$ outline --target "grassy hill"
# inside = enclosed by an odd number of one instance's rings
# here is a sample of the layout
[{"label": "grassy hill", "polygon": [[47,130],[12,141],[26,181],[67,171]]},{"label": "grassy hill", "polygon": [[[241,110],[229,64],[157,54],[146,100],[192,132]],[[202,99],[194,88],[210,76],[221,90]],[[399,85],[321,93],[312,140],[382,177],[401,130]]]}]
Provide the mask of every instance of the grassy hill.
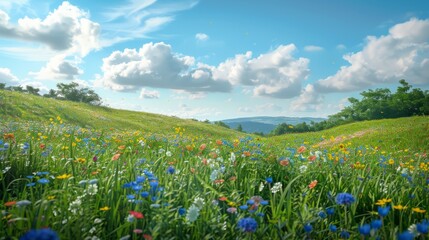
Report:
[{"label": "grassy hill", "polygon": [[67,101],[57,100],[22,93],[0,90],[0,121],[43,121],[49,121],[49,118],[54,118],[59,115],[66,123],[73,124],[86,128],[128,130],[138,130],[147,132],[166,133],[173,133],[175,127],[184,127],[186,132],[201,136],[206,136],[215,135],[219,137],[230,138],[234,137],[239,133],[233,130],[201,122],[156,114],[124,110],[121,110]]},{"label": "grassy hill", "polygon": [[[158,133],[173,133],[175,127],[184,127],[187,133],[200,136],[211,136],[215,138],[238,138],[244,134],[233,130],[206,123],[156,114],[107,108],[66,101],[62,101],[20,93],[0,90],[0,121],[48,121],[49,118],[59,116],[67,123],[78,125],[82,127],[100,129],[135,130]],[[288,134],[269,138],[264,140],[279,146],[294,146],[302,144],[318,148],[329,147],[341,143],[349,143],[364,145],[379,146],[389,150],[409,148],[417,150],[429,150],[429,117],[412,117],[408,118],[388,119],[373,121],[366,121],[349,124],[318,132],[295,134]]]}]

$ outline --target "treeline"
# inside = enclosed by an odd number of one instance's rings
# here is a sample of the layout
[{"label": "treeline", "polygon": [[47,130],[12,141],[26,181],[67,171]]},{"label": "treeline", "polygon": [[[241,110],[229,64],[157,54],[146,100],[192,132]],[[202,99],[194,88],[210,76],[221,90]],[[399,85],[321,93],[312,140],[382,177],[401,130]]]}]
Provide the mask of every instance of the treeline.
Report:
[{"label": "treeline", "polygon": [[56,85],[58,89],[50,89],[47,94],[40,95],[40,89],[28,85],[24,87],[20,86],[10,86],[6,87],[6,84],[0,82],[0,90],[7,90],[12,91],[21,92],[44,97],[62,100],[67,100],[76,102],[80,102],[98,106],[102,104],[102,100],[100,96],[92,90],[86,87],[82,87],[76,82],[69,83],[71,84],[59,83]]},{"label": "treeline", "polygon": [[418,88],[414,88],[403,79],[399,81],[400,85],[395,93],[391,93],[390,89],[384,88],[364,91],[360,94],[362,97],[361,101],[355,98],[347,98],[351,105],[346,107],[338,113],[329,116],[328,119],[317,123],[313,122],[294,125],[284,123],[277,126],[269,135],[278,135],[290,133],[318,131],[334,127],[340,125],[353,122],[367,120],[373,120],[387,118],[393,118],[406,117],[420,115],[429,115],[429,91],[424,91]]}]

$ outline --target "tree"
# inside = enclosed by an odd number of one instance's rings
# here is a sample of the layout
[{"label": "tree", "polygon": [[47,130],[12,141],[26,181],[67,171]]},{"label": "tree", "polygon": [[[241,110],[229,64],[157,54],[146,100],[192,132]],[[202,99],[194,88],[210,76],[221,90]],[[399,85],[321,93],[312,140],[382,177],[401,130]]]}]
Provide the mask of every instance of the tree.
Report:
[{"label": "tree", "polygon": [[40,90],[41,89],[37,88],[27,85],[25,91],[26,92],[30,94],[31,94],[35,95],[40,96],[39,92]]},{"label": "tree", "polygon": [[51,89],[50,89],[48,93],[43,95],[43,97],[51,98],[55,98],[54,99],[58,97],[57,92],[55,90]]},{"label": "tree", "polygon": [[58,91],[57,92],[57,96],[63,98],[67,100],[78,102],[82,102],[94,105],[101,105],[101,99],[98,94],[97,94],[92,90],[89,89],[85,87],[81,88],[78,83],[74,82],[67,84],[61,83],[57,84]]},{"label": "tree", "polygon": [[219,126],[224,127],[229,129],[230,127],[228,125],[221,121],[215,121],[214,124]]},{"label": "tree", "polygon": [[4,83],[0,83],[0,89],[5,89],[6,84]]},{"label": "tree", "polygon": [[243,132],[243,129],[241,124],[238,124],[237,128],[236,129],[237,131],[242,132]]}]

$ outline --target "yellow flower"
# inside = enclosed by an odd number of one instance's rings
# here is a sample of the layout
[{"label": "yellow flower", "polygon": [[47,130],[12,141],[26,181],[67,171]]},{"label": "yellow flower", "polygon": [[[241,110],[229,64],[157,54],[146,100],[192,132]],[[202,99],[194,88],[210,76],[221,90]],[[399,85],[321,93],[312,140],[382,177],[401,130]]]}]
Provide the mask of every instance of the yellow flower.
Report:
[{"label": "yellow flower", "polygon": [[385,205],[390,202],[391,202],[391,199],[389,199],[383,198],[385,199],[381,199],[377,201],[378,202],[374,204],[376,205]]},{"label": "yellow flower", "polygon": [[55,199],[55,196],[48,196],[47,198],[48,200],[52,200]]},{"label": "yellow flower", "polygon": [[107,206],[100,208],[100,211],[107,211],[111,209]]},{"label": "yellow flower", "polygon": [[394,160],[393,159],[389,159],[388,162],[389,165],[393,165],[394,164]]},{"label": "yellow flower", "polygon": [[58,179],[67,179],[71,177],[73,175],[69,174],[64,174],[59,176],[55,177]]},{"label": "yellow flower", "polygon": [[237,205],[235,203],[231,201],[232,202],[228,202],[228,205],[231,207],[233,207]]},{"label": "yellow flower", "polygon": [[395,209],[398,210],[404,210],[408,208],[407,206],[397,205],[392,207]]},{"label": "yellow flower", "polygon": [[82,164],[86,162],[86,159],[84,158],[78,158],[77,157],[76,162],[82,163]]},{"label": "yellow flower", "polygon": [[419,213],[424,213],[427,211],[422,209],[421,210],[418,206],[417,208],[412,208],[412,211]]}]

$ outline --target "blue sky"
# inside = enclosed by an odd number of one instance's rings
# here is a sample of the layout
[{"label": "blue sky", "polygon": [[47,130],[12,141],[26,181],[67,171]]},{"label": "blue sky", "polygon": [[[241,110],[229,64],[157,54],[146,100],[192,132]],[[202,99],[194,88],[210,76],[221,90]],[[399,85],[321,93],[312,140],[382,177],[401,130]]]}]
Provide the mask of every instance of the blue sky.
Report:
[{"label": "blue sky", "polygon": [[31,85],[46,91],[61,82],[66,83],[73,81],[96,90],[106,105],[117,108],[158,113],[186,118],[217,120],[248,116],[303,116],[324,117],[337,112],[347,105],[347,98],[370,88],[384,87],[395,90],[400,79],[405,79],[415,87],[429,89],[429,0],[404,1],[378,1],[266,0],[229,1],[225,0],[152,0],[98,1],[76,0],[65,1],[41,0],[1,0],[0,5],[0,81],[9,85]]}]

